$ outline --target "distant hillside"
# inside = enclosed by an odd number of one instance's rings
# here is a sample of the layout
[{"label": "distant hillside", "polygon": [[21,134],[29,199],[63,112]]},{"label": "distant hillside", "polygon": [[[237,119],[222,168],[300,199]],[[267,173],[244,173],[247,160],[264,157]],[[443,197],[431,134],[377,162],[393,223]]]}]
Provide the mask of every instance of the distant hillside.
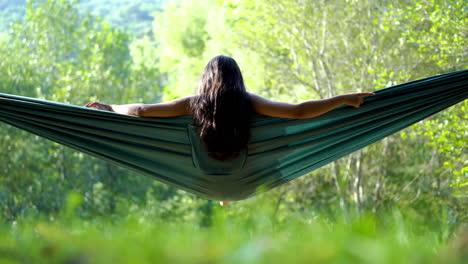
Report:
[{"label": "distant hillside", "polygon": [[138,36],[152,32],[152,23],[154,19],[153,14],[158,11],[162,11],[161,8],[162,4],[166,2],[166,0],[93,0],[82,0],[80,3],[80,9],[84,11],[89,11],[94,15],[102,17],[117,27],[123,29],[130,31],[133,34]]},{"label": "distant hillside", "polygon": [[20,21],[23,19],[25,12],[25,0],[0,0],[0,32],[4,32],[8,30],[10,26],[11,23]]},{"label": "distant hillside", "polygon": [[[151,33],[152,23],[154,19],[153,14],[156,12],[161,11],[161,7],[167,0],[81,0],[78,6],[82,12],[90,12],[94,15],[99,16],[110,22],[117,27],[128,31],[132,34],[138,36]],[[0,0],[0,32],[4,32],[8,30],[11,23],[20,21],[24,18],[26,1],[24,0]]]}]

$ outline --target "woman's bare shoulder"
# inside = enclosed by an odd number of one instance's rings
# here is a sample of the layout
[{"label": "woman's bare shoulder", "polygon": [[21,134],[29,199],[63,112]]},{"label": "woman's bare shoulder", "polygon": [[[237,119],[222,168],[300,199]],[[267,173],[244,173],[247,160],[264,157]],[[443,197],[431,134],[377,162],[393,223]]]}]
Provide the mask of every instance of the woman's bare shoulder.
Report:
[{"label": "woman's bare shoulder", "polygon": [[284,102],[281,102],[270,100],[259,95],[253,93],[249,93],[254,111],[259,114],[276,117],[295,118],[297,117],[297,110],[298,108],[296,104],[292,104]]}]

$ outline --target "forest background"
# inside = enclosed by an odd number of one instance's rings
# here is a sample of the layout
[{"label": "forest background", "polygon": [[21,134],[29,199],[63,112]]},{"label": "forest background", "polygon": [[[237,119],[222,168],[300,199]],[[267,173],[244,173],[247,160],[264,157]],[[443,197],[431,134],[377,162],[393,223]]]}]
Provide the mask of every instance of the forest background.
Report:
[{"label": "forest background", "polygon": [[[81,105],[91,101],[114,103],[155,103],[194,94],[203,68],[209,59],[219,54],[229,55],[237,60],[243,72],[248,90],[271,99],[295,103],[350,92],[366,92],[417,79],[467,68],[468,11],[465,1],[409,0],[388,1],[352,0],[315,1],[287,0],[282,1],[264,0],[145,1],[137,0],[65,1],[22,1],[0,0],[0,92]],[[467,134],[468,102],[464,101],[413,126],[280,187],[249,200],[235,203],[224,210],[224,214],[248,220],[255,211],[249,210],[258,198],[272,207],[269,217],[276,223],[286,223],[292,215],[305,219],[325,214],[329,217],[386,213],[396,209],[421,219],[436,219],[449,227],[446,236],[450,236],[460,226],[468,222],[468,185]],[[30,216],[53,219],[74,200],[76,215],[82,220],[102,216],[118,218],[130,215],[142,215],[176,223],[187,222],[208,227],[215,213],[216,204],[145,177],[4,124],[0,122],[0,219],[8,224]]]}]

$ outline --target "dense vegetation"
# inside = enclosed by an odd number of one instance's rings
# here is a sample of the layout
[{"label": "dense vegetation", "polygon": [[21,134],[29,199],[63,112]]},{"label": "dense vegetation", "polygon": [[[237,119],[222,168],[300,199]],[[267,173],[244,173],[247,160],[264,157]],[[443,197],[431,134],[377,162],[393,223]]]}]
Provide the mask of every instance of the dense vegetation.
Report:
[{"label": "dense vegetation", "polygon": [[[162,4],[167,0],[155,0],[151,1],[139,0],[82,0],[77,2],[76,8],[83,14],[88,13],[105,18],[108,21],[121,30],[125,30],[130,34],[137,36],[152,35],[151,25],[154,19],[154,14],[161,11]],[[0,32],[6,32],[13,23],[23,21],[26,8],[26,0],[3,0],[0,4]]]},{"label": "dense vegetation", "polygon": [[[72,150],[4,124],[0,122],[0,220],[0,257],[4,252],[13,261],[34,262],[23,258],[51,258],[60,262],[69,257],[111,259],[114,252],[124,264],[130,257],[146,262],[153,258],[183,262],[188,259],[194,262],[221,261],[228,263],[251,262],[270,262],[271,258],[292,258],[300,262],[320,261],[362,263],[393,263],[462,262],[468,251],[466,242],[468,214],[468,174],[466,142],[467,101],[465,101],[401,132],[258,197],[220,209],[213,203]],[[272,99],[292,102],[356,91],[368,91],[432,75],[468,68],[466,52],[468,19],[464,1],[419,0],[415,1],[308,1],[290,0],[170,1],[161,8],[163,1],[98,1],[36,1],[0,3],[2,21],[20,21],[0,33],[0,92],[40,98],[81,105],[93,100],[116,103],[142,102],[153,103],[195,93],[199,74],[208,60],[219,53],[233,56],[240,63],[249,90]],[[111,246],[105,244],[109,238],[120,242]],[[128,245],[133,251],[128,256],[122,252]],[[130,242],[139,245],[129,245],[125,237],[132,232]],[[391,255],[395,247],[399,256]],[[143,241],[154,241],[151,247]],[[98,248],[86,246],[89,241]]]}]

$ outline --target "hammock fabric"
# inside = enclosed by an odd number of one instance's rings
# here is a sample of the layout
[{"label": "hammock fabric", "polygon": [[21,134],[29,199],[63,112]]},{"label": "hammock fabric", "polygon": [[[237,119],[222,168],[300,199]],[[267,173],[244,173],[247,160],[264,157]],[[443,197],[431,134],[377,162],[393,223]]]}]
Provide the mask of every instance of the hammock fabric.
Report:
[{"label": "hammock fabric", "polygon": [[257,189],[269,190],[314,170],[415,123],[431,115],[468,98],[468,69],[419,80],[376,91],[376,96],[366,98],[364,105],[357,109],[347,106],[343,106],[318,117],[300,120],[268,117],[256,115],[252,124],[252,139],[247,151],[234,161],[222,162],[210,158],[201,146],[199,138],[191,116],[172,118],[144,118],[124,115],[77,106],[42,100],[5,94],[0,94],[0,120],[11,125],[143,174],[165,183],[209,199],[226,200],[239,200],[254,195]]}]

